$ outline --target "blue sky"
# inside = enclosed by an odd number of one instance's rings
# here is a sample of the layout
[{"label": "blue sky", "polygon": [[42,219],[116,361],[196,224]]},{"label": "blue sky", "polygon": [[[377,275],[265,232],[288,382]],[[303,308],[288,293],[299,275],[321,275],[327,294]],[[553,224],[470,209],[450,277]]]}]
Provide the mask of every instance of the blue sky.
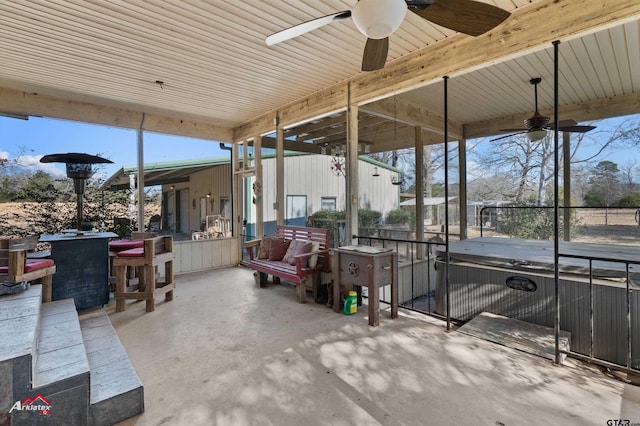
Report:
[{"label": "blue sky", "polygon": [[[41,157],[48,154],[76,152],[102,156],[115,163],[100,166],[97,173],[109,177],[122,167],[137,164],[137,132],[134,130],[69,121],[30,117],[28,121],[0,116],[0,158],[12,160],[19,157],[19,164],[25,168],[33,170],[40,169],[47,171],[55,176],[66,177],[65,165],[60,163],[50,163],[44,164],[39,162]],[[144,132],[144,163],[171,161],[210,157],[228,156],[229,152],[220,150],[219,142]]]},{"label": "blue sky", "polygon": [[[44,164],[39,162],[40,158],[46,154],[76,152],[98,155],[112,160],[114,164],[100,165],[96,173],[105,178],[110,176],[122,167],[137,164],[137,132],[134,130],[69,121],[32,117],[28,121],[0,116],[0,159],[19,159],[19,164],[27,169],[34,170],[41,169],[59,177],[66,177],[65,164],[53,163]],[[228,151],[220,150],[218,142],[146,132],[144,132],[144,163],[228,156]],[[625,148],[606,151],[600,160],[607,159],[622,165],[639,161],[634,149]],[[640,114],[595,122],[597,129],[589,134],[595,138],[609,131],[624,120],[640,120]],[[473,159],[469,157],[468,172],[472,178],[475,176]],[[590,149],[586,146],[583,155],[589,154]]]}]

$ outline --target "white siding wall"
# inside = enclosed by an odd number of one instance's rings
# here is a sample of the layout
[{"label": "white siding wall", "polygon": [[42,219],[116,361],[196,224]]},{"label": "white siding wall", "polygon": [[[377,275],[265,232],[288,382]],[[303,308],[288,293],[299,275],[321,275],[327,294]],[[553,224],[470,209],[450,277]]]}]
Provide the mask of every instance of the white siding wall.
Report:
[{"label": "white siding wall", "polygon": [[[230,180],[230,166],[227,164],[214,167],[192,174],[189,182],[175,184],[175,191],[189,188],[189,231],[200,231],[200,199],[210,193],[211,197],[207,202],[207,215],[216,214],[220,214],[220,197],[231,197]],[[168,185],[164,185],[163,191],[169,191]],[[193,208],[193,203],[195,199],[195,208]]]},{"label": "white siding wall", "polygon": [[[307,216],[321,209],[321,197],[336,197],[337,210],[345,210],[345,176],[335,176],[331,169],[331,163],[332,157],[327,155],[302,155],[285,158],[285,195],[307,195]],[[382,212],[383,216],[389,211],[398,208],[399,202],[399,187],[391,184],[391,174],[397,174],[378,166],[379,177],[373,177],[374,171],[374,165],[361,160],[359,164],[359,207]],[[265,222],[276,220],[276,211],[272,208],[276,198],[275,165],[275,158],[263,159],[263,184],[264,218]],[[252,208],[251,220],[255,220],[255,204]]]},{"label": "white siding wall", "polygon": [[186,273],[239,265],[239,239],[235,238],[226,238],[224,239],[210,239],[191,241],[174,241],[174,274]]}]

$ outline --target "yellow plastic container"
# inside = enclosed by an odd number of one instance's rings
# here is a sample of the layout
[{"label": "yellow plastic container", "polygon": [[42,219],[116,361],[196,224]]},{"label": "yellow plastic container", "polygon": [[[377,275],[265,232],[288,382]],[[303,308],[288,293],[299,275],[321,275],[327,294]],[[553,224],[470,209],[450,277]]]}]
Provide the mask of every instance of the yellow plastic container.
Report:
[{"label": "yellow plastic container", "polygon": [[349,291],[347,298],[346,297],[344,305],[344,309],[343,311],[345,315],[351,315],[356,313],[357,311],[357,293],[354,291]]}]

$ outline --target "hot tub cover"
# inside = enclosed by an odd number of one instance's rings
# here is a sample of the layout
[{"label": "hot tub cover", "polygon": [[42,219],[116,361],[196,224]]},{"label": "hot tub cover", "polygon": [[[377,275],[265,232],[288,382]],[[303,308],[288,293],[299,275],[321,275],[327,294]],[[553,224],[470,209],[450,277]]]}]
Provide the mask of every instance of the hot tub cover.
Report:
[{"label": "hot tub cover", "polygon": [[[483,237],[453,242],[449,244],[450,263],[468,263],[502,268],[506,269],[546,273],[554,271],[554,252],[553,241],[504,238],[492,237]],[[593,277],[620,280],[624,281],[626,277],[626,265],[620,261],[630,262],[629,271],[633,282],[640,283],[640,247],[609,244],[600,244],[573,242],[559,242],[559,271],[566,274],[574,274],[589,277],[589,258],[594,259],[592,265]],[[445,246],[439,246],[436,255],[439,262],[444,262]],[[562,255],[569,255],[578,257],[567,257]]]}]

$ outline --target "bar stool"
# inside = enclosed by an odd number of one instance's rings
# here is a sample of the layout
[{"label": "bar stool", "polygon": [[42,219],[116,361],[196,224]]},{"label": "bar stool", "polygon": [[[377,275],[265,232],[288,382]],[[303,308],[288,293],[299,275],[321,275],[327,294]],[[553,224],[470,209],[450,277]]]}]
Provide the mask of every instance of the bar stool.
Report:
[{"label": "bar stool", "polygon": [[[116,281],[116,289],[115,296],[117,313],[125,310],[125,301],[129,299],[146,300],[146,312],[151,312],[155,310],[155,297],[164,294],[167,302],[173,300],[173,291],[175,287],[173,271],[173,264],[174,254],[172,248],[173,241],[171,236],[143,239],[143,247],[130,249],[117,252],[113,260],[113,264]],[[127,268],[136,268],[139,272],[138,283],[127,286]],[[159,265],[164,265],[164,281],[160,280],[155,272]]]}]

